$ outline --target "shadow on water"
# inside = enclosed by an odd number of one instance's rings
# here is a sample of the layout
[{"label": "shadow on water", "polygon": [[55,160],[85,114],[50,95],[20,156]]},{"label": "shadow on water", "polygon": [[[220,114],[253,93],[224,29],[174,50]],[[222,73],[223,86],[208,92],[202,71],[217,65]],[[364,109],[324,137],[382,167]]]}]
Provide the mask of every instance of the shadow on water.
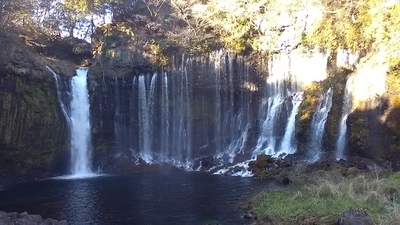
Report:
[{"label": "shadow on water", "polygon": [[140,174],[132,176],[102,176],[89,179],[53,179],[19,184],[0,191],[0,209],[7,211],[27,212],[33,214],[40,214],[44,217],[49,217],[60,220],[66,219],[70,224],[205,224],[211,221],[217,221],[221,224],[245,224],[249,222],[241,218],[242,213],[239,207],[240,203],[244,201],[246,197],[262,189],[275,188],[279,186],[269,182],[246,178],[223,176],[218,176],[202,173],[180,173],[176,174]]}]

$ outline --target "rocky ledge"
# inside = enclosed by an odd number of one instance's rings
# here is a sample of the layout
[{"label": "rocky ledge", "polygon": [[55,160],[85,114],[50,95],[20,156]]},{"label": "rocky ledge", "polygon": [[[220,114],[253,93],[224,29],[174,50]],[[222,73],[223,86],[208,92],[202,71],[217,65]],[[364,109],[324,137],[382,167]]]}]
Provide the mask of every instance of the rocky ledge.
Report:
[{"label": "rocky ledge", "polygon": [[47,218],[43,219],[40,215],[31,215],[26,212],[21,213],[13,212],[8,213],[3,211],[0,211],[0,224],[5,225],[16,225],[14,224],[23,225],[67,225],[68,223],[64,220],[58,221],[53,219]]},{"label": "rocky ledge", "polygon": [[[244,164],[228,167],[225,173],[230,175],[237,174],[248,174],[250,171],[254,177],[261,179],[269,179],[274,180],[282,184],[289,184],[295,182],[299,179],[301,180],[306,179],[308,175],[318,172],[326,171],[327,172],[335,172],[340,174],[345,177],[353,177],[363,173],[367,173],[376,170],[386,173],[390,171],[399,171],[388,162],[378,164],[372,160],[355,156],[349,157],[345,160],[336,160],[335,158],[326,156],[321,157],[318,161],[312,163],[304,159],[304,157],[298,154],[292,154],[282,158],[277,158],[264,154],[260,154],[253,160],[249,162],[247,166]],[[213,157],[203,158],[201,162],[201,167],[207,171],[215,172],[221,168]]]}]

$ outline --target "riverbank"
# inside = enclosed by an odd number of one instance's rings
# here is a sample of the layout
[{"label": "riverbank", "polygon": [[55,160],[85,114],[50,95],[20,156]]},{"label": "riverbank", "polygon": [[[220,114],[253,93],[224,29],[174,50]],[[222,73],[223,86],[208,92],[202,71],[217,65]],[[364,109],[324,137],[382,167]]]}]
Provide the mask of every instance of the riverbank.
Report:
[{"label": "riverbank", "polygon": [[[263,191],[250,199],[247,207],[257,215],[257,224],[358,224],[356,223],[338,223],[340,217],[342,220],[346,210],[355,209],[362,210],[364,224],[400,224],[400,172],[395,173],[383,170],[376,167],[368,172],[345,176],[338,171],[315,171],[305,175],[301,170],[293,170],[290,176],[301,178],[302,179],[292,179],[291,185],[286,189],[273,190]],[[346,219],[351,220],[353,215]]]}]

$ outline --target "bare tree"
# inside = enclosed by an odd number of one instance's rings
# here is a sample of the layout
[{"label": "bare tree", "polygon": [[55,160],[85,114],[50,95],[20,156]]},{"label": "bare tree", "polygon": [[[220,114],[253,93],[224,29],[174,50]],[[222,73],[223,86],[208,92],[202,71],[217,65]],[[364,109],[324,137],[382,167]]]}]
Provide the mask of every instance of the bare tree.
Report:
[{"label": "bare tree", "polygon": [[167,0],[141,0],[146,6],[149,12],[151,17],[154,19],[159,15],[159,13],[163,6],[166,1]]}]

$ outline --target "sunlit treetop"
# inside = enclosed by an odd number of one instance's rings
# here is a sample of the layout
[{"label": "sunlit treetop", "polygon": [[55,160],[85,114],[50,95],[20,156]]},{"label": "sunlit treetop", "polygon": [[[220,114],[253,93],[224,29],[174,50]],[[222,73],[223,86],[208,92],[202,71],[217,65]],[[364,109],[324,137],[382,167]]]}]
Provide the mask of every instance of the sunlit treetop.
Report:
[{"label": "sunlit treetop", "polygon": [[102,9],[107,6],[110,6],[110,4],[116,4],[121,2],[121,0],[65,0],[64,3],[64,9],[67,11],[71,11],[75,12],[79,16],[85,16],[89,14],[97,13],[101,12]]}]

